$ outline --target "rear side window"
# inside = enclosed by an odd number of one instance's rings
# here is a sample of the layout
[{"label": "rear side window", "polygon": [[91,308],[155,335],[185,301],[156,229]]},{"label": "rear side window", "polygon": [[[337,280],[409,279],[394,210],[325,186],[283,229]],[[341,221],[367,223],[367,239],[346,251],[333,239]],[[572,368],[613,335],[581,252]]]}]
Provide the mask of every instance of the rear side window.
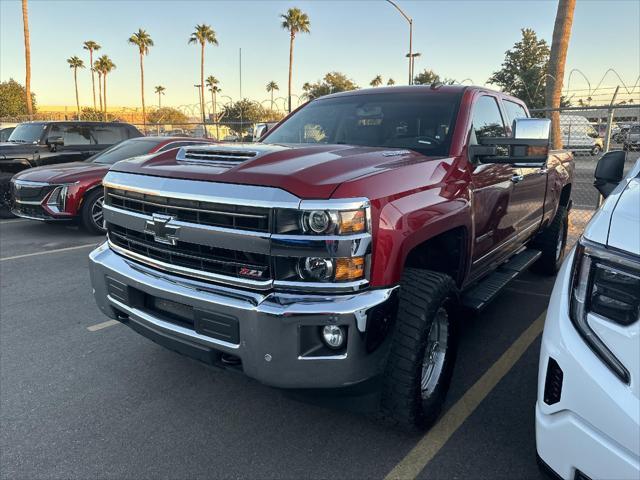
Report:
[{"label": "rear side window", "polygon": [[474,131],[477,139],[488,137],[506,137],[506,131],[504,123],[496,98],[489,96],[483,96],[478,99],[475,105],[472,119]]},{"label": "rear side window", "polygon": [[512,124],[515,119],[524,118],[528,118],[527,112],[523,106],[514,102],[507,100],[503,100],[503,105],[505,109],[510,124]]},{"label": "rear side window", "polygon": [[109,145],[114,144],[129,138],[128,132],[124,126],[116,125],[96,125],[90,127],[92,132],[92,136],[96,144],[105,145]]},{"label": "rear side window", "polygon": [[65,146],[89,145],[97,143],[92,139],[90,130],[86,125],[80,124],[52,124],[49,134],[49,137],[62,137]]}]

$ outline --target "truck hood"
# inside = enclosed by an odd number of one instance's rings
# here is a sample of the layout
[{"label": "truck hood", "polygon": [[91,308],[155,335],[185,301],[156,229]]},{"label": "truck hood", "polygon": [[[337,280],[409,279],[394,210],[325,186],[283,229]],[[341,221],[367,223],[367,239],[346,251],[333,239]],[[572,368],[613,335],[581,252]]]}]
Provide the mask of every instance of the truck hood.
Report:
[{"label": "truck hood", "polygon": [[135,158],[119,162],[111,168],[115,171],[165,177],[217,182],[276,187],[288,191],[301,198],[314,199],[328,199],[339,185],[347,181],[406,165],[443,157],[428,157],[413,151],[401,149],[338,145],[313,145],[309,146],[254,143],[240,144],[224,144],[184,147],[176,156],[175,152],[169,152],[151,157]]},{"label": "truck hood", "polygon": [[25,170],[16,174],[14,178],[25,181],[52,183],[72,183],[78,181],[97,180],[101,180],[107,172],[111,165],[86,162],[71,162],[49,166],[37,167]]},{"label": "truck hood", "polygon": [[27,153],[31,154],[39,147],[34,144],[22,143],[6,142],[2,142],[0,145],[0,161],[4,158],[11,158],[18,154]]},{"label": "truck hood", "polygon": [[640,160],[637,160],[635,165],[626,177],[609,196],[601,207],[596,213],[585,229],[585,238],[632,254],[640,256]]}]

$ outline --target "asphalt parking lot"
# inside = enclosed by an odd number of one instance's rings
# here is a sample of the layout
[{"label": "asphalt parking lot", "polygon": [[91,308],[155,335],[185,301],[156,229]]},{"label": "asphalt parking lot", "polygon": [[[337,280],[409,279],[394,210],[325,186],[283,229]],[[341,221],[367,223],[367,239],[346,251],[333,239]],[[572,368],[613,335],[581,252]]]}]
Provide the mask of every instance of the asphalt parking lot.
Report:
[{"label": "asphalt parking lot", "polygon": [[0,442],[1,478],[359,478],[416,477],[423,479],[458,478],[543,478],[535,463],[534,411],[540,331],[553,279],[526,273],[480,315],[465,320],[460,339],[459,354],[445,415],[426,436],[409,435],[380,426],[368,417],[359,397],[337,398],[310,392],[294,394],[269,388],[243,376],[205,366],[164,349],[119,324],[108,323],[93,302],[87,267],[87,254],[101,239],[87,235],[77,228],[16,219],[0,221]]}]

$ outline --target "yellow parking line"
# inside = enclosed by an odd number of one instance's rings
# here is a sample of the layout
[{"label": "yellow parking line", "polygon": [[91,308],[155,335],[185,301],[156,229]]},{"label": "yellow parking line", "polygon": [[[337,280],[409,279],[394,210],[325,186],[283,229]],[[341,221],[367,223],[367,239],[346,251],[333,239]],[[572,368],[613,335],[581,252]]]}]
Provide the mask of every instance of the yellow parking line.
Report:
[{"label": "yellow parking line", "polygon": [[403,459],[386,475],[385,480],[398,479],[414,479],[434,457],[457,430],[509,371],[541,333],[544,325],[545,311],[535,320],[503,354],[483,375],[443,416]]},{"label": "yellow parking line", "polygon": [[100,323],[87,327],[87,330],[92,332],[96,331],[116,325],[120,324],[120,322],[116,320],[110,320]]},{"label": "yellow parking line", "polygon": [[6,257],[0,258],[0,262],[11,260],[19,259],[29,257],[63,252],[86,248],[90,247],[94,247],[98,245],[97,243],[90,243],[77,246],[63,248],[43,251]]}]

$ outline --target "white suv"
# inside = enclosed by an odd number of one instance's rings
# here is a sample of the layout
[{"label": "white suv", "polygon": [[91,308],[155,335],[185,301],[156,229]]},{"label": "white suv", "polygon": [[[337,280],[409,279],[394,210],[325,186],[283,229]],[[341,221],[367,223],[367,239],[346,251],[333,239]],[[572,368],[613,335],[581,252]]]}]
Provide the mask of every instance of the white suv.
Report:
[{"label": "white suv", "polygon": [[640,159],[622,181],[625,152],[618,151],[605,154],[598,163],[595,185],[607,199],[588,225],[578,244],[565,261],[558,275],[549,305],[541,347],[536,410],[536,439],[538,456],[542,466],[564,479],[640,479]]}]

